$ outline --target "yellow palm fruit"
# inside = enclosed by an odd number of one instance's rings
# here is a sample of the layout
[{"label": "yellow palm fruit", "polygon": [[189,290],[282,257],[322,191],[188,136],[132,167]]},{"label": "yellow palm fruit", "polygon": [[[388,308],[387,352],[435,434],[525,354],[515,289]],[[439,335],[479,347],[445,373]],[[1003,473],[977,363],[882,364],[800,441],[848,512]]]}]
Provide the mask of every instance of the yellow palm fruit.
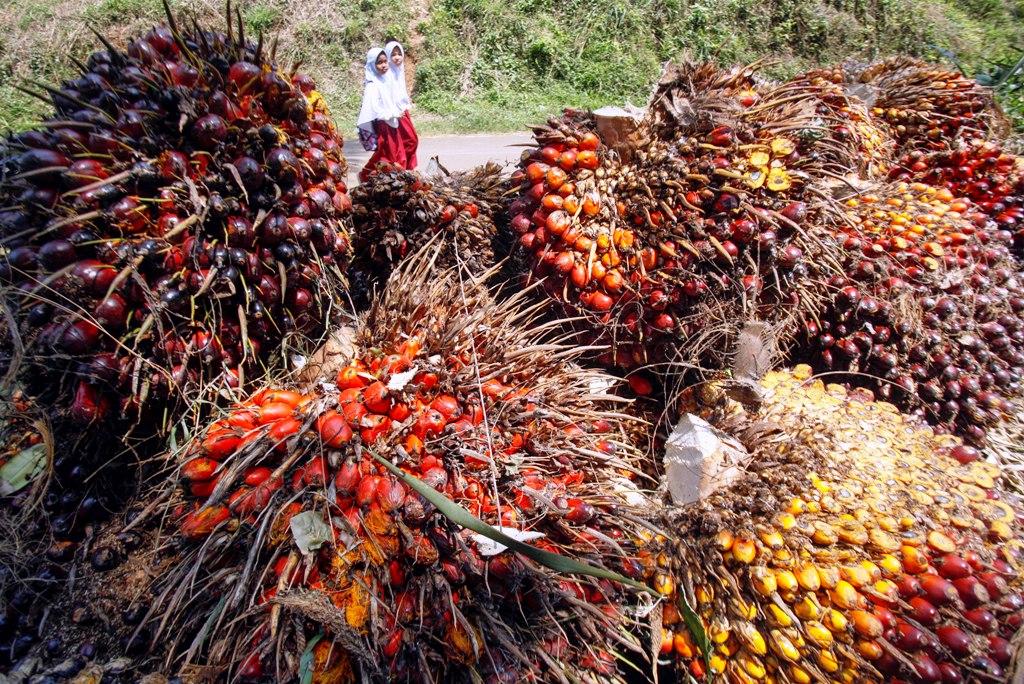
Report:
[{"label": "yellow palm fruit", "polygon": [[717,621],[713,623],[708,631],[708,635],[713,644],[724,644],[729,637],[731,631],[729,625],[723,621]]},{"label": "yellow palm fruit", "polygon": [[795,574],[789,570],[783,570],[776,573],[775,577],[779,590],[785,592],[795,592],[800,586]]},{"label": "yellow palm fruit", "polygon": [[800,587],[807,591],[815,592],[821,587],[820,579],[816,567],[808,563],[799,567],[796,573],[796,577]]},{"label": "yellow palm fruit", "polygon": [[741,598],[734,598],[730,600],[730,607],[733,615],[741,619],[752,620],[756,618],[757,614],[757,606],[753,603],[746,601]]},{"label": "yellow palm fruit", "polygon": [[781,549],[784,545],[784,539],[781,533],[775,530],[767,528],[758,529],[758,535],[761,541],[771,549]]},{"label": "yellow palm fruit", "polygon": [[793,664],[789,668],[789,675],[793,682],[797,684],[810,684],[813,680],[809,672],[798,665]]},{"label": "yellow palm fruit", "polygon": [[736,537],[731,550],[734,558],[739,562],[745,564],[751,564],[757,555],[757,548],[755,540],[748,536],[742,534]]},{"label": "yellow palm fruit", "polygon": [[883,579],[874,583],[873,588],[874,595],[884,597],[889,604],[898,598],[899,594],[898,586],[892,581]]},{"label": "yellow palm fruit", "polygon": [[771,570],[763,566],[753,566],[750,572],[751,585],[757,593],[763,596],[769,596],[774,593],[778,587],[775,575]]},{"label": "yellow palm fruit", "polygon": [[816,655],[817,664],[827,673],[833,673],[838,672],[840,665],[838,660],[831,650],[821,650]]},{"label": "yellow palm fruit", "polygon": [[840,569],[841,574],[844,579],[856,588],[861,588],[869,585],[872,581],[871,576],[869,571],[858,565],[853,566],[845,566]]},{"label": "yellow palm fruit", "polygon": [[709,585],[702,584],[695,587],[694,592],[697,602],[702,604],[711,603],[714,599],[714,593],[713,588]]},{"label": "yellow palm fruit", "polygon": [[818,618],[821,614],[821,610],[816,601],[811,595],[806,595],[793,605],[793,610],[801,620],[813,620]]},{"label": "yellow palm fruit", "polygon": [[734,634],[730,634],[727,640],[723,643],[717,645],[716,650],[719,653],[727,657],[735,655],[740,649],[740,644]]},{"label": "yellow palm fruit", "polygon": [[858,607],[862,605],[864,600],[853,585],[845,580],[841,580],[829,594],[833,604],[843,609],[850,609]]},{"label": "yellow palm fruit", "polygon": [[779,514],[776,518],[776,523],[785,531],[792,529],[796,524],[796,518],[792,513],[787,512]]},{"label": "yellow palm fruit", "polygon": [[724,657],[717,653],[713,653],[708,660],[708,665],[711,672],[717,674],[723,674],[727,667],[729,661]]},{"label": "yellow palm fruit", "polygon": [[673,594],[675,590],[675,585],[673,579],[667,574],[660,573],[655,576],[653,584],[654,587],[657,592],[665,596],[669,596]]},{"label": "yellow palm fruit", "polygon": [[833,526],[823,522],[816,522],[814,525],[814,531],[811,536],[812,541],[816,544],[824,546],[835,544],[840,539],[839,534]]},{"label": "yellow palm fruit", "polygon": [[767,645],[764,637],[757,629],[754,625],[748,622],[737,621],[734,625],[735,633],[743,644],[753,653],[760,656],[767,654]]},{"label": "yellow palm fruit", "polygon": [[766,676],[767,672],[765,665],[757,655],[747,653],[743,653],[737,659],[744,672],[755,680],[761,680]]},{"label": "yellow palm fruit", "polygon": [[[700,615],[709,632],[716,619],[727,620],[733,634],[714,652],[727,660],[724,681],[853,682],[871,684],[931,677],[935,667],[951,665],[967,681],[976,675],[973,661],[985,652],[987,639],[1000,648],[1010,631],[1005,612],[994,599],[989,601],[965,578],[986,573],[985,581],[1015,601],[1024,589],[1024,564],[1015,499],[990,497],[999,472],[958,463],[946,455],[959,442],[905,418],[892,405],[858,398],[860,391],[829,387],[807,375],[801,380],[787,373],[769,373],[764,380],[767,399],[750,421],[774,420],[788,439],[765,441],[748,463],[742,494],[717,493],[711,506],[757,549],[747,565],[734,554],[723,563],[714,564],[715,542],[688,536],[677,542],[679,567],[693,584],[708,583],[719,593],[714,603],[700,604]],[[960,629],[972,645],[965,656],[915,649],[887,658],[887,650],[900,648],[900,635],[885,637],[893,619],[934,631],[949,626],[944,637],[961,641]],[[767,501],[778,487],[780,469],[789,469],[788,493],[776,510],[767,510],[749,488],[760,476]],[[737,405],[724,412],[720,428],[729,431],[743,425],[745,410]],[[922,585],[917,601],[900,597],[899,588],[913,589],[915,580]],[[973,620],[988,623],[995,616],[999,630],[984,631],[968,625]],[[955,596],[962,592],[983,605],[973,611]],[[684,665],[692,672],[703,672],[699,654]],[[808,466],[801,476],[797,459],[804,452]],[[709,501],[695,508],[695,516],[707,515]],[[765,668],[748,667],[748,656]],[[997,520],[1009,527],[994,530]],[[956,577],[966,581],[950,587]],[[938,607],[938,618],[928,617]]]},{"label": "yellow palm fruit", "polygon": [[860,562],[860,566],[868,572],[871,581],[875,582],[881,579],[882,574],[880,568],[872,562],[868,560],[864,560]]},{"label": "yellow palm fruit", "polygon": [[902,564],[896,556],[891,554],[886,554],[879,559],[879,565],[883,572],[884,573],[890,576],[897,576],[903,573],[903,569]]},{"label": "yellow palm fruit", "polygon": [[775,604],[768,604],[768,613],[775,624],[780,627],[787,627],[792,625],[794,621],[791,615]]},{"label": "yellow palm fruit", "polygon": [[791,567],[793,560],[793,555],[788,549],[784,548],[773,552],[772,557],[773,566],[782,567]]},{"label": "yellow palm fruit", "polygon": [[804,623],[804,633],[807,639],[821,648],[827,648],[833,643],[834,639],[832,632],[821,623],[813,620],[809,620]]},{"label": "yellow palm fruit", "polygon": [[832,589],[837,585],[840,580],[840,572],[838,568],[829,566],[818,566],[817,569],[821,586],[823,589]]},{"label": "yellow palm fruit", "polygon": [[801,659],[799,651],[792,641],[778,629],[772,629],[769,634],[769,643],[773,652],[782,658],[791,662],[797,662]]},{"label": "yellow palm fruit", "polygon": [[847,629],[849,622],[844,614],[838,610],[834,609],[829,609],[825,614],[823,618],[823,622],[833,633],[844,633]]}]

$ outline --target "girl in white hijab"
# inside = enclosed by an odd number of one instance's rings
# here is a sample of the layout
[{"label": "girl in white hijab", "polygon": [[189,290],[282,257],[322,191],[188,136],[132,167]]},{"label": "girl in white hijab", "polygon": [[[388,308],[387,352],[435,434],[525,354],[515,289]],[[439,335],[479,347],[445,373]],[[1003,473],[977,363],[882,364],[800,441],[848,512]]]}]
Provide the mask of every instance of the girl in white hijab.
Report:
[{"label": "girl in white hijab", "polygon": [[392,86],[389,81],[389,73],[388,57],[384,49],[376,47],[370,49],[367,54],[364,75],[364,91],[362,103],[357,122],[361,141],[365,149],[376,150],[359,174],[360,181],[365,181],[369,175],[381,163],[392,164],[403,169],[408,168],[407,157],[399,129],[399,120],[402,113],[394,102]]},{"label": "girl in white hijab", "polygon": [[414,169],[417,165],[418,135],[411,119],[411,102],[408,91],[405,68],[405,56],[404,49],[398,41],[392,40],[386,44],[384,50],[389,59],[390,72],[386,79],[389,85],[394,103],[401,114],[399,122],[400,135],[406,154],[409,169]]}]

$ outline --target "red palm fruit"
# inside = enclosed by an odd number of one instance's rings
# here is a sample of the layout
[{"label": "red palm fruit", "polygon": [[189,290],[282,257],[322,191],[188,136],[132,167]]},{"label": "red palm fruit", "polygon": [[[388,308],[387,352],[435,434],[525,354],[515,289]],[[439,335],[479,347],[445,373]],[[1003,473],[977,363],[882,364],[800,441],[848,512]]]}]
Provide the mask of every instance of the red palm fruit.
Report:
[{"label": "red palm fruit", "polygon": [[76,391],[70,412],[71,417],[74,422],[81,425],[93,423],[105,419],[110,413],[110,400],[95,386],[85,382],[79,382],[76,387]]},{"label": "red palm fruit", "polygon": [[230,517],[230,510],[224,506],[211,506],[202,508],[196,511],[189,512],[185,517],[179,528],[182,535],[187,538],[201,538],[208,535],[219,525]]},{"label": "red palm fruit", "polygon": [[300,422],[294,418],[286,417],[269,424],[270,428],[268,435],[275,443],[282,443],[296,434],[301,426]]},{"label": "red palm fruit", "polygon": [[272,469],[265,467],[253,467],[246,470],[244,476],[244,480],[245,484],[255,487],[264,484],[272,474]]},{"label": "red palm fruit", "polygon": [[970,653],[972,640],[970,636],[957,626],[949,625],[943,625],[935,629],[935,633],[944,647],[950,650],[953,655],[957,657],[964,657]]},{"label": "red palm fruit", "polygon": [[363,427],[360,433],[362,440],[365,444],[371,445],[384,435],[391,429],[392,423],[391,419],[386,416],[378,414],[369,414],[360,422]]},{"label": "red palm fruit", "polygon": [[339,468],[334,481],[339,496],[345,497],[354,495],[358,485],[362,477],[359,471],[359,467],[357,463],[353,461],[345,461]]},{"label": "red palm fruit", "polygon": [[599,137],[592,132],[585,132],[580,138],[578,149],[586,151],[596,151],[600,146],[601,142]]},{"label": "red palm fruit", "polygon": [[576,164],[579,168],[590,170],[593,170],[598,168],[600,164],[599,158],[596,152],[587,150],[583,150],[577,155]]},{"label": "red palm fruit", "polygon": [[945,579],[933,574],[924,574],[919,577],[926,598],[935,606],[941,606],[954,603],[959,599],[959,595],[952,583]]},{"label": "red palm fruit", "polygon": [[295,410],[295,406],[284,402],[275,402],[271,401],[260,406],[258,421],[260,425],[267,425],[291,417]]},{"label": "red palm fruit", "polygon": [[363,402],[367,409],[373,413],[386,414],[391,409],[392,401],[389,396],[389,392],[384,384],[378,381],[366,387],[363,393]]},{"label": "red palm fruit", "polygon": [[566,182],[568,177],[565,171],[558,167],[550,167],[545,174],[545,181],[549,189],[556,190]]},{"label": "red palm fruit", "polygon": [[953,583],[962,601],[967,608],[974,608],[980,605],[987,604],[991,598],[983,583],[976,577],[969,576],[954,580]]},{"label": "red palm fruit", "polygon": [[925,599],[921,597],[915,597],[910,599],[909,603],[913,611],[913,616],[916,621],[925,625],[931,625],[938,621],[939,615],[937,609]]},{"label": "red palm fruit", "polygon": [[996,619],[993,613],[987,610],[979,608],[965,610],[961,615],[968,621],[974,630],[980,633],[988,633],[994,631],[997,625]]},{"label": "red palm fruit", "polygon": [[546,146],[539,151],[539,155],[543,162],[549,165],[553,165],[557,163],[561,153],[559,149],[553,146]]},{"label": "red palm fruit", "polygon": [[416,422],[413,429],[414,434],[422,439],[434,435],[439,434],[444,428],[447,422],[445,416],[436,409],[430,408],[421,413]]},{"label": "red palm fruit", "polygon": [[203,481],[210,480],[216,472],[219,466],[219,462],[210,458],[198,457],[189,460],[182,466],[181,471],[182,477],[191,481]]},{"label": "red palm fruit", "polygon": [[242,439],[232,431],[228,430],[210,432],[204,439],[202,447],[205,453],[211,458],[217,460],[222,460],[236,450]]},{"label": "red palm fruit", "polygon": [[350,440],[353,435],[353,431],[343,416],[337,413],[337,411],[329,410],[317,418],[317,430],[324,445],[330,448],[339,448]]},{"label": "red palm fruit", "polygon": [[545,179],[545,176],[551,166],[539,162],[535,162],[526,167],[526,176],[529,180],[531,184],[535,184]]},{"label": "red palm fruit", "polygon": [[935,562],[935,566],[938,572],[941,576],[951,580],[966,577],[971,573],[971,568],[963,558],[952,554],[947,554],[938,558]]}]

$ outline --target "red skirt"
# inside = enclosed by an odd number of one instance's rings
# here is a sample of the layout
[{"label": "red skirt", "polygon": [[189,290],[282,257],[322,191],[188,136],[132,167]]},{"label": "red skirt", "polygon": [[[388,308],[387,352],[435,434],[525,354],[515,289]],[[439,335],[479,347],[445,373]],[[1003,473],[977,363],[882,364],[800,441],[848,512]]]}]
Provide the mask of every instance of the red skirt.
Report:
[{"label": "red skirt", "polygon": [[373,154],[359,174],[360,181],[365,182],[373,171],[381,164],[387,164],[396,166],[401,169],[408,168],[406,151],[400,132],[400,128],[395,128],[380,119],[373,123],[377,137],[377,147]]},{"label": "red skirt", "polygon": [[399,131],[406,157],[406,169],[413,170],[418,166],[417,153],[419,138],[412,121],[410,112],[407,110],[399,120]]}]

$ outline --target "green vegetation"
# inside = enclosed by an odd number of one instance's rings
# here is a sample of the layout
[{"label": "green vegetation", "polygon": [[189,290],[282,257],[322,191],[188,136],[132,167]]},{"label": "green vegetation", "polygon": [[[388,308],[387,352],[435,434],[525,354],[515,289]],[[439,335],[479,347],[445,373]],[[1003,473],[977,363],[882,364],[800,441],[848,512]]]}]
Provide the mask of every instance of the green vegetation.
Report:
[{"label": "green vegetation", "polygon": [[[253,0],[238,4],[249,30],[279,35],[281,62],[301,61],[318,81],[339,122],[353,119],[360,95],[362,60],[367,46],[391,36],[409,44],[415,65],[417,117],[423,132],[505,130],[518,129],[566,106],[588,107],[627,100],[643,104],[663,61],[684,56],[730,63],[771,57],[770,74],[787,75],[816,64],[904,52],[938,60],[954,56],[967,73],[992,73],[997,66],[1015,66],[1024,48],[1024,0],[561,0],[345,0]],[[0,128],[23,128],[46,107],[12,87],[27,79],[54,81],[69,75],[70,56],[84,57],[98,42],[85,28],[90,24],[117,43],[162,18],[161,0],[9,0],[0,10],[0,21],[7,29],[0,38]],[[1000,87],[1005,103],[1024,122],[1024,96],[1019,73]],[[201,0],[172,0],[173,7],[195,11],[206,22],[221,23],[212,4]]]}]

